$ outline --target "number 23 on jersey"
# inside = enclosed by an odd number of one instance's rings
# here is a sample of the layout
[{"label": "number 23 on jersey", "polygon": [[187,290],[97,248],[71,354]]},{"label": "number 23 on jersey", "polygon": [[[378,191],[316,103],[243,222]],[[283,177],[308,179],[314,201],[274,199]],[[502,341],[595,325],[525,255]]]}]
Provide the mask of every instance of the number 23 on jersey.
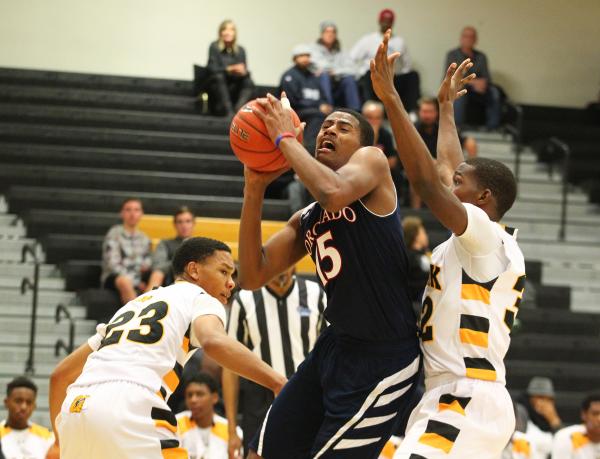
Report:
[{"label": "number 23 on jersey", "polygon": [[[126,331],[126,339],[133,342],[144,344],[153,344],[157,342],[162,338],[164,330],[161,322],[168,313],[168,304],[163,301],[158,301],[143,308],[137,312],[129,310],[117,316],[107,325],[105,338],[102,340],[100,348],[119,343]],[[134,318],[139,319],[139,328],[133,328],[138,322],[130,323]]]}]

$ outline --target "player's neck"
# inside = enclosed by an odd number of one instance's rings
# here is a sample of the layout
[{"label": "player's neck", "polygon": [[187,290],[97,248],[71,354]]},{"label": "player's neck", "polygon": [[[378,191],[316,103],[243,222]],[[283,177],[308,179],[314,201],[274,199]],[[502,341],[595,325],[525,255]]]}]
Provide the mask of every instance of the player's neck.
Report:
[{"label": "player's neck", "polygon": [[193,417],[193,419],[196,425],[200,428],[209,428],[213,426],[214,413],[213,412],[209,412],[205,414]]},{"label": "player's neck", "polygon": [[123,226],[126,232],[131,233],[129,234],[133,234],[136,232],[137,228],[137,226],[130,226],[124,223]]},{"label": "player's neck", "polygon": [[16,421],[12,419],[9,416],[6,421],[6,427],[8,427],[14,430],[23,430],[28,428],[29,426],[28,421],[22,422]]}]

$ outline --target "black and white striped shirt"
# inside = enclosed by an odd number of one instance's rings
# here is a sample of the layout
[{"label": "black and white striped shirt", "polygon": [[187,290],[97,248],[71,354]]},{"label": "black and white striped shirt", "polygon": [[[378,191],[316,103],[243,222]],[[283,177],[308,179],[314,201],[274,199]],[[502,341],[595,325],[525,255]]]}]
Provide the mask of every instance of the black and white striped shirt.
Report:
[{"label": "black and white striped shirt", "polygon": [[280,373],[290,377],[305,358],[314,345],[318,336],[326,324],[323,314],[326,304],[326,297],[318,283],[296,277],[290,290],[282,297],[278,297],[266,286],[258,290],[252,291],[243,290],[237,293],[232,305],[227,328],[228,334],[245,345],[264,361]]}]

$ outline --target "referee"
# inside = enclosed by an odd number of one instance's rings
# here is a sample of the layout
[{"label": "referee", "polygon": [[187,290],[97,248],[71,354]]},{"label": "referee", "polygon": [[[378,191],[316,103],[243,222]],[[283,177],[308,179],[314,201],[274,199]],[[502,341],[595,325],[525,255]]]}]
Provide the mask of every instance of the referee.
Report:
[{"label": "referee", "polygon": [[[251,291],[243,290],[237,293],[232,305],[227,328],[228,334],[240,341],[280,373],[290,377],[305,358],[314,345],[319,334],[326,326],[323,314],[327,298],[318,283],[295,277],[293,267],[280,274],[259,290]],[[241,442],[236,432],[238,412],[242,414],[242,424],[244,452],[248,451],[247,445],[259,427],[266,412],[273,400],[273,393],[256,384],[240,377],[223,368],[223,395],[229,433],[229,458],[237,457],[234,452],[240,448]]]}]

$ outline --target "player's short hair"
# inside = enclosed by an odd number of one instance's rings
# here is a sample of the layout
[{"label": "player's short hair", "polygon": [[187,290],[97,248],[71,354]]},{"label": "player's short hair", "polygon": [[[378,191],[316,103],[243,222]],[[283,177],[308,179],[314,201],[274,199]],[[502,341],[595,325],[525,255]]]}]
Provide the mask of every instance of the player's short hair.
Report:
[{"label": "player's short hair", "polygon": [[419,231],[419,229],[423,227],[423,223],[420,217],[413,216],[406,216],[402,221],[402,226],[403,228],[405,245],[410,248],[413,244]]},{"label": "player's short hair", "polygon": [[206,385],[211,393],[218,393],[218,385],[216,381],[212,376],[207,373],[203,372],[199,372],[191,375],[185,379],[184,386],[184,392],[190,384],[195,383],[201,385]]},{"label": "player's short hair", "polygon": [[594,393],[596,394],[591,394],[585,397],[582,402],[581,406],[581,410],[585,412],[589,410],[591,406],[592,403],[596,402],[600,402],[600,393]]},{"label": "player's short hair", "polygon": [[474,167],[474,174],[479,185],[490,190],[496,201],[496,209],[499,220],[511,208],[516,198],[517,192],[517,184],[514,176],[511,170],[501,162],[487,158],[475,157],[477,158],[470,158],[465,162]]},{"label": "player's short hair", "polygon": [[143,210],[143,204],[140,198],[132,197],[126,197],[121,203],[120,210],[124,210],[123,209],[127,203],[132,202],[138,202],[142,208]]},{"label": "player's short hair", "polygon": [[178,216],[182,214],[187,213],[191,214],[191,215],[194,220],[195,216],[195,215],[189,207],[185,206],[180,206],[173,215],[173,219],[174,223],[176,221]]},{"label": "player's short hair", "polygon": [[372,146],[374,143],[374,132],[372,127],[365,117],[361,114],[354,110],[345,108],[340,108],[333,111],[338,112],[347,113],[356,118],[359,123],[360,135],[360,142],[361,146]]},{"label": "player's short hair", "polygon": [[23,376],[20,376],[15,378],[7,384],[6,392],[6,396],[9,397],[14,389],[19,388],[26,388],[31,389],[37,396],[38,389],[36,384],[28,378]]},{"label": "player's short hair", "polygon": [[216,251],[225,251],[231,253],[230,247],[226,244],[220,241],[203,237],[193,237],[184,241],[175,252],[172,262],[173,271],[175,276],[181,275],[184,271],[189,262],[201,262],[205,259],[210,256]]}]

